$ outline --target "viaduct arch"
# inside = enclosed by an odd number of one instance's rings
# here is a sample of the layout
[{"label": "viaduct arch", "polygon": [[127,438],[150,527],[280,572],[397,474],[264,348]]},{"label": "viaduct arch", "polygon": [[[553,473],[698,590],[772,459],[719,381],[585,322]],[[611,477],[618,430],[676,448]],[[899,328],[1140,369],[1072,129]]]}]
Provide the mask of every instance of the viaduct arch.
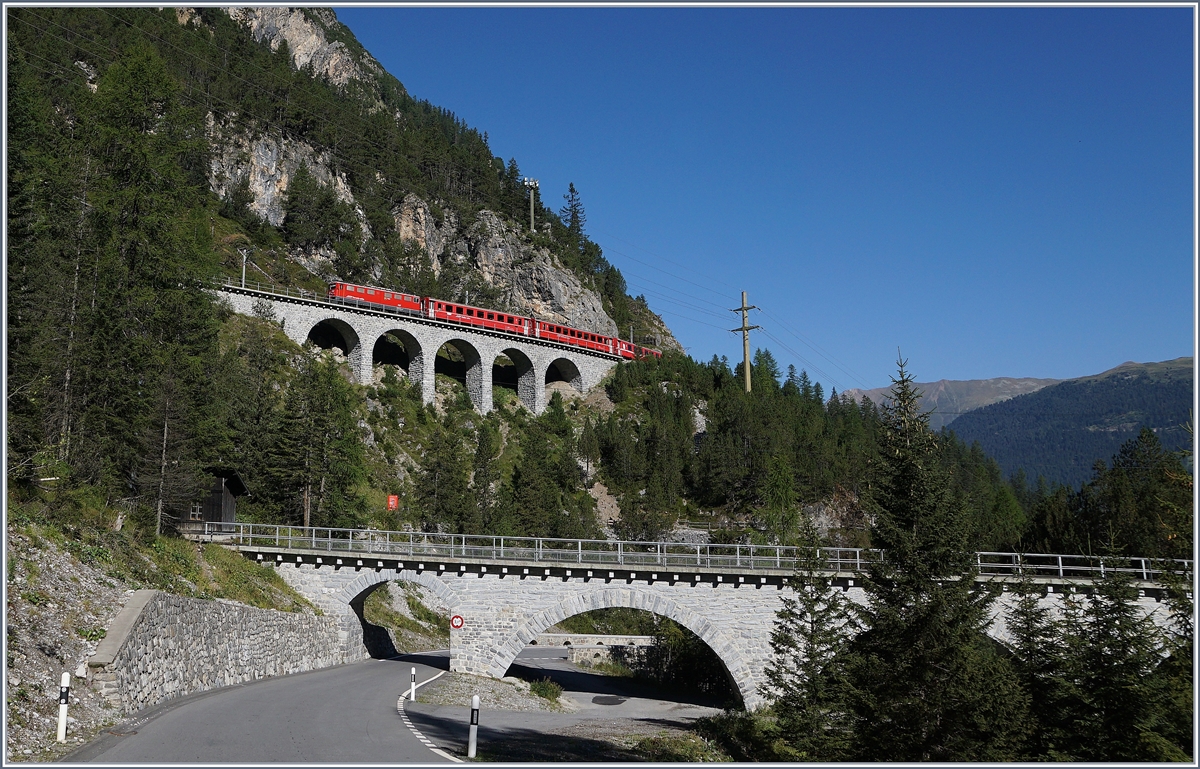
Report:
[{"label": "viaduct arch", "polygon": [[546,408],[546,385],[552,381],[567,381],[578,392],[587,393],[619,361],[612,356],[601,355],[538,339],[515,337],[423,318],[397,315],[361,308],[332,305],[317,298],[304,299],[227,286],[215,291],[238,314],[255,315],[268,307],[286,335],[300,346],[312,341],[320,346],[341,346],[358,383],[371,384],[376,364],[396,360],[420,390],[424,404],[433,403],[435,388],[435,358],[444,345],[452,345],[464,359],[466,389],[476,410],[486,414],[493,409],[492,385],[495,362],[502,355],[516,366],[518,398],[536,415]]}]

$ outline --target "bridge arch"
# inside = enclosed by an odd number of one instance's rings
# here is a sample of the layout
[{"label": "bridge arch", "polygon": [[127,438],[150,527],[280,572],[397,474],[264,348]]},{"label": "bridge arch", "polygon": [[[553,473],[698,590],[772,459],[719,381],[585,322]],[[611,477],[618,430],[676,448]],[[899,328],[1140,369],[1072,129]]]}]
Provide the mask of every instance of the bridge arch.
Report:
[{"label": "bridge arch", "polygon": [[568,383],[577,391],[581,393],[585,390],[581,371],[574,361],[564,356],[552,359],[547,366],[543,375],[543,384],[549,384],[558,381],[563,381]]},{"label": "bridge arch", "polygon": [[[538,412],[536,377],[536,368],[529,356],[515,347],[508,347],[498,351],[496,358],[502,355],[513,363],[517,380],[516,386],[519,399],[533,414]],[[500,367],[493,363],[493,382],[497,371]]]},{"label": "bridge arch", "polygon": [[[443,339],[432,352],[434,356],[434,372],[447,374],[457,379],[461,376],[472,404],[480,413],[486,413],[491,410],[490,373],[491,360],[488,361],[489,369],[485,376],[483,358],[478,348],[471,342],[463,338],[455,336]],[[437,358],[437,353],[447,346],[453,349],[461,359],[461,374],[455,362]]]},{"label": "bridge arch", "polygon": [[323,349],[329,349],[333,347],[339,347],[347,358],[353,358],[361,349],[360,337],[355,328],[345,321],[336,317],[328,317],[322,319],[310,327],[305,340]]},{"label": "bridge arch", "polygon": [[403,369],[410,380],[420,386],[422,382],[422,376],[425,358],[425,352],[419,340],[411,333],[401,328],[393,328],[379,334],[374,342],[372,350],[372,371],[375,365],[397,365]]},{"label": "bridge arch", "polygon": [[746,658],[725,630],[702,615],[677,603],[661,594],[632,587],[606,587],[574,595],[527,617],[497,648],[496,655],[488,672],[493,678],[501,678],[523,648],[549,627],[569,617],[588,611],[610,608],[629,608],[647,611],[671,619],[694,633],[714,651],[725,667],[730,682],[738,692],[745,704],[757,703],[760,698],[755,688],[752,661]]}]

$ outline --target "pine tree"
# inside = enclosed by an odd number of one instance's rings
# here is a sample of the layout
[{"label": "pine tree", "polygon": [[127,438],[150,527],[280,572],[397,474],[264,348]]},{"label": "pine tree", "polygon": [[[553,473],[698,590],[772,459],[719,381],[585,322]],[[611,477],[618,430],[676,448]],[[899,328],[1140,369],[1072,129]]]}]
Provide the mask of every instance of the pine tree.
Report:
[{"label": "pine tree", "polygon": [[[1029,729],[1023,749],[1026,759],[1050,760],[1053,755],[1063,756],[1071,729],[1069,721],[1070,705],[1076,698],[1076,682],[1070,672],[1073,661],[1067,657],[1069,635],[1063,632],[1062,623],[1056,620],[1044,595],[1044,588],[1026,574],[1015,586],[1013,604],[1006,610],[1006,621],[1012,641],[1011,648],[1015,671],[1022,688],[1030,700]],[[1074,610],[1073,603],[1067,607],[1068,614]]]},{"label": "pine tree", "polygon": [[569,185],[568,193],[563,196],[566,204],[559,210],[559,217],[567,229],[568,236],[577,250],[584,239],[584,227],[586,223],[586,215],[578,192],[572,181]]},{"label": "pine tree", "polygon": [[763,504],[762,512],[768,536],[775,544],[791,544],[798,532],[799,514],[792,470],[785,458],[781,456],[771,456],[768,461],[768,468],[763,481],[761,493]]},{"label": "pine tree", "polygon": [[1014,674],[984,632],[992,597],[974,586],[975,571],[967,537],[970,527],[965,510],[956,505],[949,481],[939,464],[937,440],[919,406],[919,394],[902,360],[888,406],[884,409],[879,469],[866,509],[876,517],[871,537],[883,556],[870,566],[864,585],[868,601],[859,614],[864,630],[853,641],[845,663],[855,690],[856,758],[866,760],[938,761],[1011,759],[1016,756],[1024,726],[1026,703]]},{"label": "pine tree", "polygon": [[834,584],[833,576],[818,549],[818,538],[811,522],[806,521],[800,535],[799,563],[788,583],[794,597],[785,597],[771,639],[773,656],[765,671],[767,682],[763,694],[772,700],[783,743],[777,751],[788,760],[814,762],[842,761],[853,755],[853,721],[850,713],[851,691],[844,667],[847,644],[856,630],[854,615],[842,590]]},{"label": "pine tree", "polygon": [[1187,761],[1188,755],[1163,734],[1173,730],[1170,715],[1170,696],[1162,678],[1154,675],[1163,656],[1162,638],[1154,624],[1140,613],[1136,605],[1137,592],[1127,574],[1110,570],[1095,586],[1084,611],[1084,635],[1080,664],[1082,679],[1080,687],[1083,698],[1082,718],[1075,725],[1080,737],[1078,758],[1092,761]]},{"label": "pine tree", "polygon": [[468,516],[459,524],[459,533],[470,534],[482,534],[490,530],[484,527],[491,524],[493,520],[496,494],[495,485],[499,476],[496,460],[500,450],[499,431],[487,421],[482,421],[477,428],[477,445],[474,457],[471,489],[474,505],[468,507]]},{"label": "pine tree", "polygon": [[417,500],[420,508],[422,529],[426,531],[455,530],[459,533],[480,533],[464,531],[465,523],[472,518],[475,506],[470,498],[468,478],[469,468],[468,460],[462,448],[461,439],[454,427],[451,413],[447,415],[443,422],[436,425],[429,442],[420,458],[417,476]]}]

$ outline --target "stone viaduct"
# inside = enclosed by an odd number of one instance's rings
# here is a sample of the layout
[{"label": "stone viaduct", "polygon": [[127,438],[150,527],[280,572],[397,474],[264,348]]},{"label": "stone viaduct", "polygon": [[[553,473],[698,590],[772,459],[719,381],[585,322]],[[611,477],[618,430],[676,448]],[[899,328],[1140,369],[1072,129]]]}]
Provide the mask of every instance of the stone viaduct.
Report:
[{"label": "stone viaduct", "polygon": [[[501,678],[520,651],[553,624],[580,613],[601,608],[623,607],[644,610],[672,619],[695,633],[718,655],[748,710],[764,704],[761,688],[771,653],[770,638],[782,600],[792,594],[785,569],[636,566],[605,564],[532,563],[527,560],[457,558],[453,555],[403,556],[347,553],[243,545],[239,548],[245,556],[276,567],[280,576],[327,614],[338,618],[348,657],[365,657],[362,602],[378,585],[395,580],[414,582],[433,591],[450,613],[463,619],[462,627],[450,629],[450,670]],[[1039,578],[1044,594],[1041,600],[1054,610],[1066,592],[1086,591],[1086,580]],[[1153,582],[1140,582],[1139,608],[1161,625],[1168,621],[1168,610]],[[1003,579],[988,634],[1002,643],[1009,641],[1005,609],[1014,597]],[[866,594],[852,573],[836,580],[850,599],[863,604]]]},{"label": "stone viaduct", "polygon": [[621,359],[548,341],[493,332],[426,318],[327,302],[320,296],[305,297],[227,285],[215,290],[218,297],[226,301],[238,314],[251,315],[268,307],[289,338],[302,345],[308,341],[331,342],[344,350],[358,383],[371,384],[376,363],[396,363],[406,370],[409,378],[419,386],[424,403],[433,403],[435,388],[435,357],[444,344],[453,347],[464,360],[466,388],[474,407],[483,414],[492,411],[493,366],[500,355],[509,359],[516,368],[518,397],[535,414],[543,412],[547,401],[545,393],[548,380],[564,380],[582,394],[591,389]]}]

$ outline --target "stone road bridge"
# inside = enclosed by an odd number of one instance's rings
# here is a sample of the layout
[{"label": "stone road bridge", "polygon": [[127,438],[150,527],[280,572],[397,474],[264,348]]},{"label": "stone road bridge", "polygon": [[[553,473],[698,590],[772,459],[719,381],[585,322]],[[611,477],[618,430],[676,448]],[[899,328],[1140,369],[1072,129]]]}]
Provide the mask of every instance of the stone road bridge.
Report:
[{"label": "stone road bridge", "polygon": [[[301,345],[310,341],[324,347],[337,347],[344,352],[359,384],[371,384],[376,364],[397,364],[419,388],[424,404],[433,402],[437,352],[449,344],[463,360],[465,385],[474,407],[483,414],[493,408],[494,374],[506,370],[514,381],[520,400],[537,415],[546,408],[546,384],[563,380],[581,393],[587,393],[622,358],[536,338],[498,332],[384,308],[374,309],[354,302],[295,289],[248,283],[224,282],[214,289],[214,293],[240,315],[256,315],[267,309],[290,339]],[[501,356],[512,362],[512,367],[496,365]]]},{"label": "stone road bridge", "polygon": [[[450,630],[450,669],[501,678],[519,651],[550,626],[583,611],[615,607],[641,609],[672,619],[695,633],[718,654],[748,709],[763,703],[759,690],[771,652],[768,640],[783,598],[792,594],[786,582],[796,566],[797,549],[783,546],[713,545],[501,537],[272,526],[251,524],[207,524],[187,536],[224,543],[266,566],[275,566],[284,580],[328,614],[339,617],[348,654],[366,656],[362,619],[363,600],[379,585],[397,579],[430,588],[463,624]],[[1081,591],[1108,570],[1128,571],[1139,590],[1139,607],[1161,624],[1168,618],[1154,562],[1147,559],[1100,560],[1081,556],[978,553],[979,580],[997,583],[1001,591],[988,634],[1002,642],[1009,640],[1003,610],[1013,595],[1006,591],[1024,569],[1046,591],[1042,599],[1053,607],[1065,592]],[[877,551],[854,549],[821,549],[830,574],[851,599],[864,603],[861,572]],[[1191,561],[1178,564],[1190,574]]]}]

